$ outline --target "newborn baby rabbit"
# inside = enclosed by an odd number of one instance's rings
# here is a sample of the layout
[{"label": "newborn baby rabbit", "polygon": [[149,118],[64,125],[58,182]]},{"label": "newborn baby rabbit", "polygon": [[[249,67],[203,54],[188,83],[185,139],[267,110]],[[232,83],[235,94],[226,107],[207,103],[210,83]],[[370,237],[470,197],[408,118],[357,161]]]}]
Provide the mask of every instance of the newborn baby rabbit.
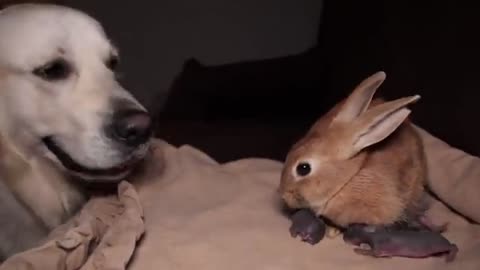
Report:
[{"label": "newborn baby rabbit", "polygon": [[[397,223],[393,226],[374,226],[363,224],[350,224],[343,232],[343,239],[345,242],[360,247],[353,250],[358,254],[376,257],[391,257],[396,256],[414,258],[424,258],[434,256],[445,256],[445,261],[450,262],[454,260],[458,251],[457,245],[451,243],[444,237],[441,234],[446,227],[442,226],[426,227],[422,228],[416,224]],[[303,241],[313,245],[319,242],[325,236],[326,225],[323,219],[316,216],[309,209],[302,209],[291,215],[292,224],[290,228],[290,232],[293,237],[299,236]]]},{"label": "newborn baby rabbit", "polygon": [[362,255],[377,257],[386,257],[397,256],[413,258],[423,258],[433,256],[439,256],[444,255],[447,262],[451,262],[455,259],[458,249],[456,245],[451,243],[437,231],[420,230],[396,228],[394,229],[386,227],[378,227],[361,224],[351,224],[344,233],[343,241],[361,247],[353,249],[355,252]]},{"label": "newborn baby rabbit", "polygon": [[[384,72],[377,72],[360,83],[349,96],[317,121],[303,138],[293,145],[287,156],[280,182],[279,191],[286,205],[293,209],[306,209],[313,212],[316,217],[324,217],[341,228],[346,228],[352,224],[366,224],[374,226],[389,226],[401,222],[431,226],[422,215],[426,207],[423,203],[424,187],[426,183],[426,164],[421,139],[407,119],[411,111],[406,106],[419,100],[420,96],[416,95],[389,101],[378,99],[371,100],[386,76]],[[319,239],[300,231],[294,217],[292,230],[306,239]],[[337,235],[339,231],[332,230],[330,226],[326,235]],[[320,221],[311,219],[317,226]]]}]

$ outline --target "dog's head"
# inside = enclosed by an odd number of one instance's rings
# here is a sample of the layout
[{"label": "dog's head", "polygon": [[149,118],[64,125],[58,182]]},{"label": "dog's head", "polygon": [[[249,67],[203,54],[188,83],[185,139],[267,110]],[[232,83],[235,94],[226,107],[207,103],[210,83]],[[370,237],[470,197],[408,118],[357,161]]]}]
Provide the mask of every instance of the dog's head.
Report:
[{"label": "dog's head", "polygon": [[51,159],[61,168],[72,174],[88,180],[120,180],[130,172],[134,164],[144,157],[148,149],[152,131],[152,121],[144,107],[135,100],[116,80],[115,69],[118,59],[118,52],[108,39],[101,25],[95,20],[82,12],[65,7],[49,5],[24,4],[10,7],[0,11],[0,135],[7,137],[24,156],[42,155]]}]

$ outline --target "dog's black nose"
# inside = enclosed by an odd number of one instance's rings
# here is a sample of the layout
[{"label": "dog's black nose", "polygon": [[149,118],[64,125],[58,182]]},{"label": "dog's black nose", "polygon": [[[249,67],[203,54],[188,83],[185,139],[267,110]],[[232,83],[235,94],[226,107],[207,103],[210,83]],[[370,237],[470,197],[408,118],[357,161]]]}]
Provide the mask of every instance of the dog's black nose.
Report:
[{"label": "dog's black nose", "polygon": [[126,144],[126,145],[134,147],[144,143],[149,139],[152,133],[152,120],[148,113],[138,110],[124,110],[116,112],[113,116],[112,130],[115,138],[116,139]]}]

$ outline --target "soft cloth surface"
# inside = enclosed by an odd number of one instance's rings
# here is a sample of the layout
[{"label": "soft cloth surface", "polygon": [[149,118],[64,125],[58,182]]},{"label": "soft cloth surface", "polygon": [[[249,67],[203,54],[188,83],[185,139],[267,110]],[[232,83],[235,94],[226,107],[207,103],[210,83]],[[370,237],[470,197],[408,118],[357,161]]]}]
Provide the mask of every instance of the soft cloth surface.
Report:
[{"label": "soft cloth surface", "polygon": [[143,211],[135,189],[128,182],[122,182],[118,187],[118,196],[100,196],[90,199],[78,215],[65,224],[55,229],[45,241],[45,243],[36,248],[18,254],[12,257],[0,266],[1,270],[13,269],[18,270],[86,270],[113,269],[117,270],[124,269],[133,253],[137,242],[144,232]]},{"label": "soft cloth surface", "polygon": [[[459,214],[455,213],[439,201],[435,201],[428,214],[436,223],[448,222],[449,226],[445,236],[460,247],[457,259],[448,265],[443,258],[412,259],[402,258],[379,259],[357,255],[341,238],[330,239],[326,238],[316,245],[312,246],[291,237],[288,231],[290,221],[280,213],[280,205],[276,192],[282,164],[275,161],[251,158],[220,165],[200,151],[188,146],[176,148],[162,141],[157,141],[152,157],[146,167],[141,180],[136,179],[136,186],[145,216],[145,236],[136,249],[128,268],[134,270],[161,269],[266,269],[284,270],[351,269],[387,269],[480,269],[480,226],[472,224]],[[480,160],[451,147],[419,128],[425,142],[430,174],[430,184],[437,195],[453,209],[476,222],[480,222],[480,198],[477,194],[480,187]],[[132,247],[141,230],[141,223],[133,222],[134,226],[116,226],[120,230],[97,234],[110,239],[106,245],[101,245],[94,250],[85,269],[107,269],[101,266],[95,268],[89,261],[103,253],[101,262],[109,261],[112,267],[108,269],[123,269],[123,262],[130,260]],[[0,269],[23,269],[8,266],[26,260],[40,263],[50,261],[58,266],[47,269],[74,269],[64,267],[70,260],[59,260],[58,248],[40,250],[42,257],[33,250],[13,258]],[[141,213],[139,205],[134,213]],[[108,247],[108,253],[101,250]]]}]

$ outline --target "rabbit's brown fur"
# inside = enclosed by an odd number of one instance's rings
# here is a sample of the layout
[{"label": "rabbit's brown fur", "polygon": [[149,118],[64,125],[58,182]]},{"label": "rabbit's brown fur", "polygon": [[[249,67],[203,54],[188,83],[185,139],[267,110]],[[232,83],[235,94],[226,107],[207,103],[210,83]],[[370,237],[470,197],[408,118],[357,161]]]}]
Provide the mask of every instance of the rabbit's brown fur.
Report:
[{"label": "rabbit's brown fur", "polygon": [[[406,118],[401,123],[389,136],[380,141],[358,151],[352,151],[349,144],[356,141],[350,140],[352,129],[357,119],[353,123],[332,124],[347,101],[342,101],[323,117],[316,122],[305,136],[293,146],[287,156],[279,190],[287,205],[293,208],[310,208],[318,214],[326,217],[338,225],[343,227],[353,223],[363,223],[375,225],[389,224],[406,219],[421,209],[420,202],[422,198],[426,176],[426,166],[421,139]],[[295,169],[299,162],[306,161],[314,164],[310,175],[300,178],[295,173]],[[375,99],[366,106],[365,111],[385,103],[382,99]],[[377,73],[368,79],[372,80],[373,76],[379,76],[380,82],[373,86],[376,89],[382,81],[382,76]],[[399,106],[395,113],[406,106]]]}]

